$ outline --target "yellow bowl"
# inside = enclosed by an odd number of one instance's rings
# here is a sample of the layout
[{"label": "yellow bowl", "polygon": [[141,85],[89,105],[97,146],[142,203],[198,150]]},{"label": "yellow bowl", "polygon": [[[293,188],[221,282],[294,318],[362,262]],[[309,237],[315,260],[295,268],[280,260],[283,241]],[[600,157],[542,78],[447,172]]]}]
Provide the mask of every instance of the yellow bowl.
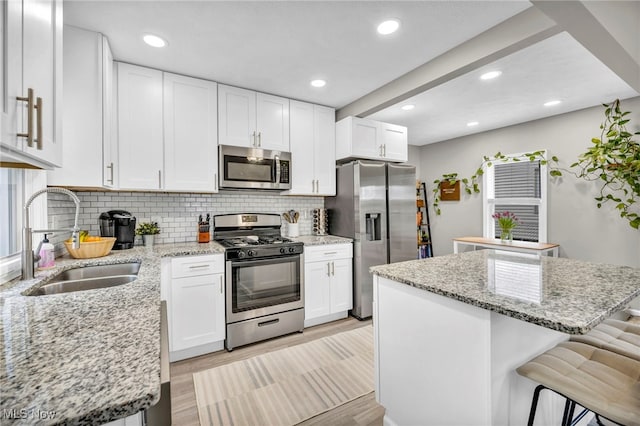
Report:
[{"label": "yellow bowl", "polygon": [[64,241],[66,249],[73,258],[82,259],[102,257],[108,255],[116,241],[116,237],[101,237],[101,241],[81,242],[79,249],[74,249],[71,242]]}]

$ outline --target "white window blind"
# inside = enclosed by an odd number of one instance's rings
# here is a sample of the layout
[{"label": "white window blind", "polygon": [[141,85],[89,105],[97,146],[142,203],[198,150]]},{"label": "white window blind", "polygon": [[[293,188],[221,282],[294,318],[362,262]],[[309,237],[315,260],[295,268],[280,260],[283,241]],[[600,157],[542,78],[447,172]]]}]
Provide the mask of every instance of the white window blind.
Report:
[{"label": "white window blind", "polygon": [[495,177],[494,179],[495,194],[495,198],[541,198],[540,183],[540,161],[522,161],[517,162],[493,165]]},{"label": "white window blind", "polygon": [[[546,242],[546,166],[538,160],[530,161],[527,157],[523,157],[520,161],[494,162],[493,166],[485,168],[484,181],[485,188],[484,195],[484,236],[490,238],[500,238],[500,229],[496,219],[491,218],[494,213],[502,213],[508,211],[516,215],[519,220],[519,224],[512,232],[514,240],[537,242]],[[507,157],[515,157],[519,154],[512,154]]]}]

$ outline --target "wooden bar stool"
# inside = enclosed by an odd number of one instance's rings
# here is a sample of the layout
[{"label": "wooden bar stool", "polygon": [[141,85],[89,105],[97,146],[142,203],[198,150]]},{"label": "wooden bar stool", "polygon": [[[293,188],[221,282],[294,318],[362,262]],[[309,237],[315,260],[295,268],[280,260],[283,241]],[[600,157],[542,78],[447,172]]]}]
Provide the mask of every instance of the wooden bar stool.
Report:
[{"label": "wooden bar stool", "polygon": [[640,325],[636,325],[623,321],[608,319],[586,334],[580,335],[572,336],[570,340],[587,344],[633,358],[634,359],[640,361]]},{"label": "wooden bar stool", "polygon": [[580,342],[569,341],[561,343],[518,368],[517,373],[540,384],[534,392],[528,424],[533,425],[539,395],[542,390],[548,389],[566,398],[565,408],[562,425],[572,425],[575,405],[582,406],[600,416],[622,425],[633,426],[640,426],[640,361],[636,359]]}]

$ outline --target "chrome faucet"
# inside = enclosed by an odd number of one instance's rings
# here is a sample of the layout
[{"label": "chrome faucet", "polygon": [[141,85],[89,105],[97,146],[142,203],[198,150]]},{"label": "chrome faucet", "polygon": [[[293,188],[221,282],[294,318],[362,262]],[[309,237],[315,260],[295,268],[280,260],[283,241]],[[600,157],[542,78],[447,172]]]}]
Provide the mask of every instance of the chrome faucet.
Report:
[{"label": "chrome faucet", "polygon": [[[26,280],[34,278],[34,264],[39,258],[39,254],[34,254],[32,244],[32,235],[35,233],[47,233],[71,231],[73,248],[80,248],[78,221],[79,215],[80,200],[73,192],[63,188],[50,187],[35,192],[27,201],[24,206],[23,215],[23,238],[22,261],[22,279]],[[30,229],[29,208],[35,198],[44,193],[62,193],[67,195],[74,201],[76,209],[74,227],[70,229],[56,229],[34,230]]]}]

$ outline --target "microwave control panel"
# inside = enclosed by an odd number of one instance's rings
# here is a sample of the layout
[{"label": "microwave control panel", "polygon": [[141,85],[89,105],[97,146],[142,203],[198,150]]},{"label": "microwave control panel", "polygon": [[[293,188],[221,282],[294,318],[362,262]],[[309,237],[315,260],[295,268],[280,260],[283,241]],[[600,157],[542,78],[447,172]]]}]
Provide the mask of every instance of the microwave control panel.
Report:
[{"label": "microwave control panel", "polygon": [[280,171],[281,172],[280,177],[280,182],[278,183],[289,183],[289,172],[290,166],[289,161],[283,160],[281,160]]}]

